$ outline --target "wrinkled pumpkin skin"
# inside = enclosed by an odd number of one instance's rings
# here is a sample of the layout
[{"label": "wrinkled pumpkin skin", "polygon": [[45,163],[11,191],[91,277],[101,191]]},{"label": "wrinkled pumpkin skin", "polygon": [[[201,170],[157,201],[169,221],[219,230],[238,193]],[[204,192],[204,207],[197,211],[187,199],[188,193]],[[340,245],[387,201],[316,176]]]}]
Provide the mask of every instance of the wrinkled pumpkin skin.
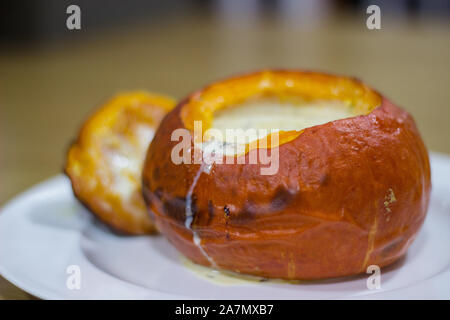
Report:
[{"label": "wrinkled pumpkin skin", "polygon": [[[279,146],[279,171],[273,175],[260,175],[260,164],[214,164],[209,174],[202,173],[193,191],[193,206],[194,218],[192,227],[200,237],[202,247],[221,269],[268,278],[295,279],[319,279],[352,275],[365,272],[368,265],[387,266],[404,255],[424,222],[428,206],[431,186],[428,154],[411,115],[380,95],[381,103],[368,114],[334,121],[305,129],[298,137]],[[170,141],[173,129],[186,127],[181,115],[183,107],[203,91],[193,94],[180,103],[162,122],[149,148],[143,170],[143,191],[144,197],[158,228],[181,253],[198,264],[210,266],[209,262],[193,242],[193,233],[185,224],[186,195],[201,165],[195,164],[174,164],[171,160],[171,150],[179,141]],[[293,73],[302,75],[302,72],[285,72],[286,76]],[[272,71],[280,76],[284,72]],[[337,77],[320,74],[324,77]]]}]

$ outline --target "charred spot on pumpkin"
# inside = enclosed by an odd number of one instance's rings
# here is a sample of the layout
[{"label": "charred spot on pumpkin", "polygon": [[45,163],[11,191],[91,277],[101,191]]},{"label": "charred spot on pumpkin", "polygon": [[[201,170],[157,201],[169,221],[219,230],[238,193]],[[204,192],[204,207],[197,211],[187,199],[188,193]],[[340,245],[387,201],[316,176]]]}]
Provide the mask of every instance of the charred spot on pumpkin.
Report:
[{"label": "charred spot on pumpkin", "polygon": [[243,207],[240,212],[236,215],[230,215],[230,220],[232,223],[241,224],[246,224],[255,219],[257,214],[262,212],[258,209],[260,208],[254,204],[250,201],[246,201]]},{"label": "charred spot on pumpkin", "polygon": [[159,180],[160,176],[160,171],[158,166],[157,165],[153,171],[153,179],[155,180]]},{"label": "charred spot on pumpkin", "polygon": [[[165,200],[163,203],[164,211],[166,215],[170,217],[179,222],[185,223],[184,222],[186,218],[186,202],[185,198],[177,197],[173,197],[173,198]],[[192,211],[195,215],[196,209],[193,204],[192,207]]]},{"label": "charred spot on pumpkin", "polygon": [[208,200],[207,208],[201,207],[197,204],[196,198],[194,194],[192,197],[192,203],[191,205],[193,214],[193,218],[192,225],[199,226],[206,226],[210,225],[215,214],[214,210],[215,210],[213,202],[210,200]]},{"label": "charred spot on pumpkin", "polygon": [[274,195],[271,201],[270,208],[271,206],[271,211],[280,211],[286,208],[293,199],[295,194],[287,189],[283,187],[278,187],[276,190]]},{"label": "charred spot on pumpkin", "polygon": [[275,191],[274,195],[268,203],[264,204],[255,204],[252,200],[247,200],[244,205],[240,212],[236,215],[231,215],[229,220],[233,223],[240,224],[244,224],[249,223],[253,220],[259,215],[264,214],[272,214],[284,210],[295,198],[295,192],[288,191],[286,188],[280,187]]},{"label": "charred spot on pumpkin", "polygon": [[230,209],[226,206],[224,206],[225,219],[226,218],[227,220],[230,216]]},{"label": "charred spot on pumpkin", "polygon": [[211,200],[209,200],[208,203],[208,217],[206,222],[208,226],[210,224],[214,216],[214,206]]},{"label": "charred spot on pumpkin", "polygon": [[231,240],[231,237],[229,233],[230,232],[226,232],[226,240]]}]

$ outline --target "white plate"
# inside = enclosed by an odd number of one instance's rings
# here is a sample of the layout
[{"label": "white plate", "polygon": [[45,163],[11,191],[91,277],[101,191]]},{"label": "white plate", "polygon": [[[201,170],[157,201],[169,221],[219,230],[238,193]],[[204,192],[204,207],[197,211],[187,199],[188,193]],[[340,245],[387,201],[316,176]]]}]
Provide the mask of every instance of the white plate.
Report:
[{"label": "white plate", "polygon": [[[161,236],[147,237],[126,237],[114,235],[94,221],[91,216],[73,197],[68,179],[61,175],[40,184],[14,199],[3,208],[0,214],[0,274],[19,287],[38,297],[49,299],[216,299],[409,299],[414,298],[437,299],[450,299],[450,157],[434,153],[431,158],[433,188],[429,212],[425,223],[418,237],[409,250],[407,256],[392,266],[381,271],[381,289],[371,291],[367,287],[367,275],[335,280],[294,284],[278,282],[266,282],[236,281],[223,285],[216,283],[186,267],[176,250]],[[79,266],[81,288],[77,290],[69,289],[66,283],[71,274],[67,274],[67,268],[72,265]]]}]

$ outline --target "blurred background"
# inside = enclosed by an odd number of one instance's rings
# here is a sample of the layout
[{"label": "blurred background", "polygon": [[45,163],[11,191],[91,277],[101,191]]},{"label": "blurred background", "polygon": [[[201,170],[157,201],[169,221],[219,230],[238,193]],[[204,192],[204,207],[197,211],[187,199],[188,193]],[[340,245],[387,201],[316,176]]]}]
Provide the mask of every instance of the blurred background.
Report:
[{"label": "blurred background", "polygon": [[[80,125],[89,113],[114,94],[123,90],[142,89],[164,93],[180,98],[211,81],[235,74],[265,68],[304,68],[354,76],[362,79],[414,115],[426,143],[431,150],[450,153],[450,71],[450,0],[210,0],[124,0],[72,0],[10,1],[4,0],[0,2],[0,205],[27,187],[62,171],[65,154]],[[365,24],[369,16],[365,11],[373,3],[381,8],[381,30],[369,30]],[[69,30],[66,25],[68,5],[78,5],[81,11],[81,30]],[[0,298],[25,298],[29,296],[0,278]]]}]

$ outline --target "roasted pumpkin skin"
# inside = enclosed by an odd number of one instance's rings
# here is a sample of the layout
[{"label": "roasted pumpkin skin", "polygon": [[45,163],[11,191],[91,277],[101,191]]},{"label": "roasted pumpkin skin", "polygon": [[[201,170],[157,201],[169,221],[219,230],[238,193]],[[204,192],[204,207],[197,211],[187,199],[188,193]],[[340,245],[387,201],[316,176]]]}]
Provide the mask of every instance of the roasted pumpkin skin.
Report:
[{"label": "roasted pumpkin skin", "polygon": [[147,148],[151,140],[151,132],[155,131],[161,120],[170,109],[175,105],[175,101],[168,97],[143,91],[134,91],[119,94],[103,105],[84,122],[77,139],[71,146],[66,158],[65,172],[70,179],[74,193],[78,200],[106,225],[118,233],[134,235],[151,233],[157,231],[148,214],[141,193],[141,169]]},{"label": "roasted pumpkin skin", "polygon": [[[201,240],[201,247],[220,269],[270,278],[293,279],[319,279],[352,275],[365,272],[369,265],[387,266],[403,256],[416,236],[425,219],[429,201],[431,186],[428,154],[412,117],[380,94],[354,79],[325,74],[297,71],[272,71],[268,70],[221,81],[192,94],[180,103],[162,122],[149,148],[143,170],[143,190],[144,198],[159,229],[182,254],[198,264],[211,266],[211,262],[193,241],[193,229]],[[272,83],[271,92],[278,92],[277,83],[284,78],[290,85],[293,80],[312,81],[311,90],[322,90],[321,85],[327,86],[346,82],[350,93],[354,84],[356,98],[364,99],[362,91],[369,90],[371,108],[366,114],[334,121],[304,129],[296,138],[279,145],[279,171],[273,175],[260,175],[260,164],[214,164],[209,174],[201,173],[193,191],[192,201],[193,221],[190,229],[186,227],[186,196],[200,168],[199,164],[174,164],[171,160],[171,150],[179,142],[170,140],[175,128],[191,128],[187,120],[196,120],[201,111],[189,119],[188,110],[214,90],[220,95],[218,88],[229,89],[229,84],[239,87],[239,82],[264,81],[276,78]],[[336,93],[338,99],[344,99],[337,90],[323,90]],[[258,150],[250,150],[243,158]]]}]

